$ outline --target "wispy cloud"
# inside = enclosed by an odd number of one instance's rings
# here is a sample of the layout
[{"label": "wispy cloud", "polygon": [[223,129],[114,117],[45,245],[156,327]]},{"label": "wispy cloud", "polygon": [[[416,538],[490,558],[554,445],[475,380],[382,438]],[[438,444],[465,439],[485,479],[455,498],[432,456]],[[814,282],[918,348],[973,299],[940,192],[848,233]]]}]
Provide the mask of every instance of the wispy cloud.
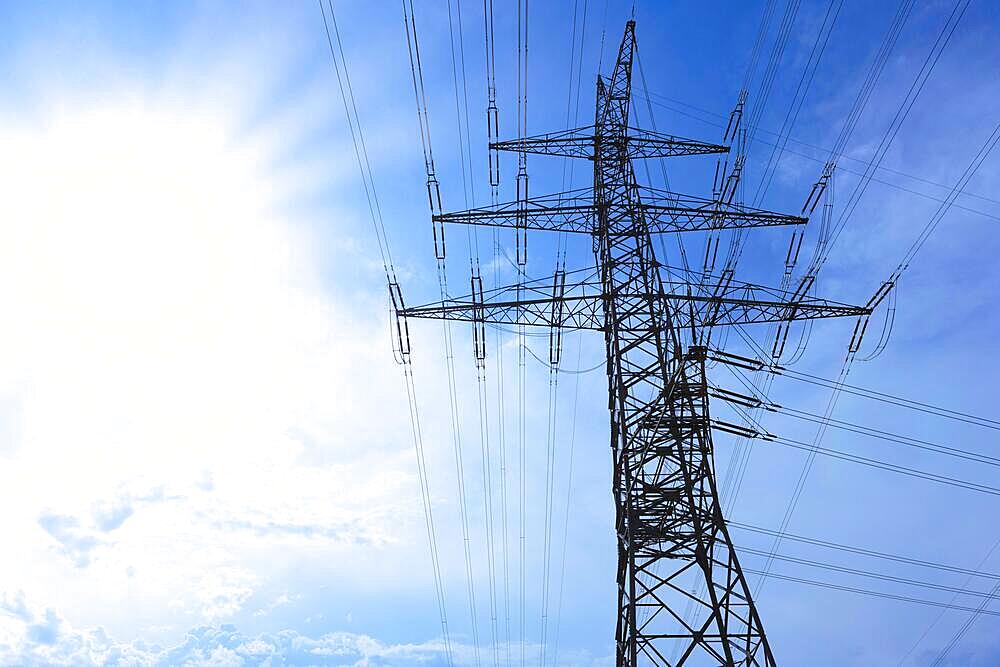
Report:
[{"label": "wispy cloud", "polygon": [[80,525],[79,521],[76,517],[45,512],[38,519],[38,525],[42,528],[59,544],[61,551],[79,567],[83,567],[89,564],[93,550],[103,542]]}]

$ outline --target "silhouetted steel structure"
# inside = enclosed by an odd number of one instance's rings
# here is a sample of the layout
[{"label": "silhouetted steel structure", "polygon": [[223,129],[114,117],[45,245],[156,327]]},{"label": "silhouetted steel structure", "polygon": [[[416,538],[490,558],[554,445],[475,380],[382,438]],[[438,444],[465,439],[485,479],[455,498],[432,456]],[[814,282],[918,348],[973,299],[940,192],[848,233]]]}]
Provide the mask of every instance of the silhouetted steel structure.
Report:
[{"label": "silhouetted steel structure", "polygon": [[527,230],[563,231],[592,235],[597,267],[484,292],[477,276],[470,297],[405,308],[397,285],[391,286],[401,347],[407,352],[406,318],[443,318],[474,322],[477,355],[484,355],[485,323],[545,326],[553,331],[553,353],[556,357],[562,329],[593,329],[605,334],[618,557],[617,664],[622,665],[775,665],[775,660],[722,514],[714,469],[712,428],[753,436],[748,427],[711,420],[708,396],[739,402],[739,394],[708,389],[705,366],[708,359],[740,365],[747,360],[709,348],[710,333],[715,326],[850,316],[866,321],[872,306],[854,307],[786,291],[737,282],[728,268],[719,277],[674,269],[657,261],[651,234],[805,224],[806,219],[731,204],[731,195],[704,199],[639,186],[632,161],[640,159],[726,153],[730,148],[628,127],[636,24],[628,22],[611,78],[597,77],[596,119],[593,126],[490,145],[492,149],[593,160],[593,188],[531,199],[521,186],[517,202],[434,216],[434,222],[512,227],[517,230],[519,262],[523,264]]}]

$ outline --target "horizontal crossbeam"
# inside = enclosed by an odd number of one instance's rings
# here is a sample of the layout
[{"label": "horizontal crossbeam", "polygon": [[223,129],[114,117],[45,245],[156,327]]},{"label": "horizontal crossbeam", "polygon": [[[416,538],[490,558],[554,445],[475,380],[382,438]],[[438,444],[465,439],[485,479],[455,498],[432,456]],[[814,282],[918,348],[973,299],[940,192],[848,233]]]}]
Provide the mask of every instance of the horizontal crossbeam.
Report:
[{"label": "horizontal crossbeam", "polygon": [[[796,225],[806,224],[808,218],[777,213],[741,205],[674,193],[654,188],[638,187],[639,196],[628,211],[634,214],[641,213],[650,233],[666,233]],[[586,188],[529,199],[523,202],[514,201],[463,211],[434,215],[434,222],[516,228],[534,230],[597,234],[599,216],[592,189]],[[610,205],[611,210],[624,205]]]},{"label": "horizontal crossbeam", "polygon": [[[470,296],[401,309],[399,315],[408,318],[439,319],[509,325],[522,324],[528,326],[561,327],[566,329],[603,331],[605,327],[604,306],[606,299],[597,280],[590,279],[566,287],[561,296],[552,295],[551,281],[534,281],[519,287],[515,285],[493,290],[480,302]],[[732,281],[691,293],[692,283],[664,280],[665,297],[673,306],[671,316],[673,326],[702,328],[706,327],[870,315],[870,308],[843,304],[823,299],[810,297],[791,302],[789,293],[777,289]],[[661,299],[661,295],[641,292],[620,292],[613,297],[622,303]],[[668,322],[657,324],[666,328]]]},{"label": "horizontal crossbeam", "polygon": [[[593,159],[596,152],[595,143],[598,137],[593,125],[580,128],[537,135],[525,138],[491,143],[490,149],[526,153]],[[708,143],[636,128],[629,128],[623,137],[610,140],[624,140],[629,159],[634,159],[727,153],[731,149],[727,146]],[[606,136],[602,136],[601,141],[610,141]]]}]

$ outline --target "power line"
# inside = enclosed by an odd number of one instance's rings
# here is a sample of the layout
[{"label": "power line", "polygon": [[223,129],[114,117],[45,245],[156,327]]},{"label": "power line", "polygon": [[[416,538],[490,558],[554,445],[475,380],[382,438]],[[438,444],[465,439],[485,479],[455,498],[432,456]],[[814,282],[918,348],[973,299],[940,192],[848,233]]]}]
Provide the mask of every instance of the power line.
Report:
[{"label": "power line", "polygon": [[[1000,430],[1000,421],[986,418],[920,401],[906,398],[850,384],[844,383],[840,389],[846,393],[927,414],[995,430]],[[778,367],[769,372],[798,381],[825,387],[831,386],[834,382],[824,378],[788,368]]]},{"label": "power line", "polygon": [[[832,173],[838,157],[853,132],[859,117],[867,103],[904,23],[912,7],[912,0],[902,0],[888,32],[881,43],[867,77],[856,97],[823,173],[823,178]],[[821,421],[814,436],[811,450],[801,469],[781,522],[781,532],[786,529],[802,495],[812,467],[818,447],[826,432],[826,423]],[[802,285],[811,284],[826,252],[829,252],[828,227],[824,224],[816,248],[816,252],[803,278]],[[838,382],[845,382],[855,358],[855,351],[852,343],[839,374]],[[731,271],[742,252],[739,235],[734,237],[729,259],[726,263],[726,269]],[[840,396],[836,386],[829,398],[824,415],[827,419],[832,415]],[[747,468],[752,447],[748,441],[738,477],[740,485]],[[774,541],[770,552],[775,552],[780,545],[781,539],[780,534]],[[759,124],[759,115],[751,119],[750,125],[754,127]],[[791,277],[786,259],[785,284]],[[769,558],[765,566],[765,572],[769,571],[773,560]],[[758,583],[758,594],[766,580],[762,577]],[[833,208],[824,206],[824,222],[828,223],[825,214]],[[821,178],[814,190],[823,182]],[[842,216],[842,221],[846,224],[847,219]]]},{"label": "power line", "polygon": [[[491,464],[492,460],[489,433],[489,419],[485,347],[485,340],[477,340],[474,348],[477,388],[481,463],[483,484],[486,552],[488,580],[491,643],[494,665],[499,664],[499,647],[496,580],[496,557],[494,541],[493,506]],[[461,2],[456,0],[459,52],[456,54],[456,43],[451,0],[447,0],[447,8],[458,143],[464,196],[467,208],[474,204],[475,184],[471,155],[471,144],[468,108],[468,87],[466,81]],[[466,229],[472,285],[481,284],[479,269],[478,230]],[[444,257],[439,257],[439,274],[442,300],[448,297]],[[455,388],[453,360],[449,366],[449,390],[454,394]],[[454,400],[456,426],[457,430],[457,395]],[[479,660],[479,648],[477,643],[474,656]],[[444,336],[450,345],[450,331]],[[472,632],[477,636],[475,619]],[[449,322],[443,320],[442,325],[449,326]],[[461,80],[462,95],[458,94]],[[459,61],[461,65],[461,78],[459,74]]]},{"label": "power line", "polygon": [[[761,575],[767,578],[804,584],[828,589],[854,593],[861,595],[947,609],[968,612],[976,612],[978,608],[934,601],[867,589],[836,584],[819,580],[797,577],[771,572],[766,572],[749,568],[743,568],[747,572]],[[1000,616],[1000,612],[982,611],[984,613],[993,616]]]},{"label": "power line", "polygon": [[[821,453],[834,457],[833,451],[820,447],[820,443],[825,435],[829,420],[833,413],[841,393],[835,388],[829,397],[823,417],[820,421],[812,442],[808,444],[782,440],[781,443],[796,447],[808,452],[808,456],[801,469],[795,488],[787,506],[779,528],[779,532],[785,532],[789,524],[803,492],[817,453]],[[846,380],[854,359],[854,354],[849,352],[843,363],[839,378],[839,382]],[[771,548],[771,554],[775,553],[779,547],[782,539],[781,534],[775,538]],[[765,573],[769,571],[774,559],[768,558],[764,569]],[[760,593],[764,580],[763,576],[756,592]]]},{"label": "power line", "polygon": [[417,406],[416,394],[411,364],[404,364],[404,375],[407,393],[413,439],[418,466],[418,480],[420,484],[425,518],[427,537],[430,548],[435,586],[448,665],[454,665],[453,654],[448,626],[446,600],[438,550],[429,486],[422,433]]},{"label": "power line", "polygon": [[762,15],[761,20],[753,46],[751,50],[751,56],[744,77],[742,89],[748,90],[755,75],[758,62],[765,39],[769,29],[770,22],[774,12],[775,4],[775,0],[767,0]]},{"label": "power line", "polygon": [[[370,218],[391,293],[396,281],[390,250],[365,143],[363,129],[357,109],[332,0],[328,0],[326,9],[322,0],[318,0],[328,46],[353,143],[356,160],[368,203]],[[446,598],[440,563],[433,513],[416,392],[409,355],[400,347],[412,437],[416,458],[426,532],[431,559],[433,579],[447,663],[453,666],[453,656],[448,625]],[[337,45],[336,51],[330,29],[332,22]],[[328,22],[326,11],[327,7],[331,14]]]},{"label": "power line", "polygon": [[[469,529],[468,510],[464,470],[463,449],[454,366],[454,357],[450,322],[442,321],[446,372],[454,456],[459,497],[459,504],[462,533],[463,550],[465,562],[471,629],[475,645],[474,652],[476,664],[480,664],[478,624],[477,619],[474,572],[472,562],[470,533]],[[446,291],[443,275],[443,271],[438,271],[442,294]]]},{"label": "power line", "polygon": [[[373,230],[388,280],[394,281],[394,270],[387,237],[364,138],[363,130],[359,118],[347,67],[333,9],[332,0],[328,0],[331,18],[335,29],[339,59],[334,47],[333,39],[322,0],[318,0],[322,15],[326,38],[351,136],[358,169],[366,197]],[[344,67],[343,76],[341,72],[341,62]]]},{"label": "power line", "polygon": [[[418,121],[425,166],[428,203],[432,217],[441,207],[441,196],[435,170],[425,89],[422,69],[414,8],[411,0],[402,0],[403,17]],[[462,503],[466,502],[464,490],[464,465],[461,454],[462,447],[458,413],[457,393],[455,387],[454,366],[449,323],[444,322],[445,357],[447,369],[456,464]],[[444,230],[432,225],[440,293],[444,299],[448,292],[445,260],[446,256]],[[478,637],[476,629],[473,573],[469,548],[469,535],[466,521],[463,525],[463,542],[466,558],[470,609],[474,634]],[[457,93],[457,71],[453,69],[456,85],[456,111],[459,112]],[[426,464],[422,460],[422,446],[420,456],[426,480]],[[444,608],[443,582],[441,583],[441,604]],[[450,645],[448,649],[448,662],[453,662]],[[476,652],[477,663],[479,659],[477,645]],[[435,563],[436,570],[441,568]]]},{"label": "power line", "polygon": [[[978,613],[973,613],[948,644],[937,658],[939,660],[946,656],[950,651],[961,639],[978,617]],[[934,621],[928,626],[917,640],[900,660],[897,667],[901,667],[902,664],[944,616],[948,610],[942,610]],[[992,546],[981,560],[978,567],[982,567],[989,559],[1000,545],[1000,538]],[[1000,590],[1000,580],[994,586],[991,592],[995,596]],[[963,586],[967,586],[971,583],[973,576],[970,575]],[[980,603],[981,610],[989,600],[989,598]],[[951,602],[954,603],[958,598],[957,592],[952,598]]]},{"label": "power line", "polygon": [[[872,177],[870,181],[883,185],[926,199],[940,203],[946,200],[934,195],[909,188],[894,182]],[[880,165],[877,170],[898,175],[941,188],[951,188],[925,178],[912,175]],[[715,127],[724,128],[725,124],[706,120],[682,111],[654,99],[651,103]],[[1000,216],[975,208],[955,203],[954,208],[976,214],[995,221],[1000,221]],[[786,147],[785,152],[822,164],[826,163],[825,159],[790,149]],[[1000,201],[976,193],[962,192],[963,195],[1000,205]],[[831,150],[789,138],[790,142],[827,152]],[[861,177],[864,173],[850,169],[838,164],[838,171]],[[754,137],[752,141],[775,148],[778,144],[763,139],[759,137]],[[842,154],[841,160],[865,162]],[[698,111],[722,118],[726,117],[699,108]],[[767,130],[760,130],[770,134],[778,134]]]},{"label": "power line", "polygon": [[[990,601],[995,598],[1000,591],[1000,581],[990,590],[990,595],[981,601],[979,605],[972,613],[972,614],[956,632],[948,643],[941,651],[929,667],[936,667],[942,663],[953,649],[964,637],[981,615],[985,614],[990,615],[997,615],[997,612],[986,611],[986,607]],[[996,549],[998,543],[994,544],[992,551]]]},{"label": "power line", "polygon": [[825,456],[855,463],[878,469],[937,483],[996,496],[1000,496],[1000,488],[903,466],[834,449],[813,446],[807,443],[783,437],[775,436],[772,441],[782,445],[810,452],[814,451]]},{"label": "power line", "polygon": [[[568,464],[566,488],[566,504],[563,529],[563,546],[560,560],[557,611],[556,615],[557,619],[553,651],[553,664],[558,666],[558,656],[562,615],[562,609],[568,540],[569,520],[572,506],[571,501],[573,486],[574,458],[579,397],[580,378],[578,374],[575,380],[574,385],[573,406],[570,431]],[[581,340],[578,345],[577,363],[579,367],[583,346]]]},{"label": "power line", "polygon": [[[957,587],[904,577],[844,566],[812,559],[797,557],[781,553],[775,553],[773,559],[808,567],[884,581],[903,584],[920,588],[956,593],[960,595],[990,599],[994,599],[995,595],[966,588]],[[739,546],[740,552],[769,557],[770,552],[742,545]]]},{"label": "power line", "polygon": [[[985,572],[908,556],[855,546],[817,538],[786,532],[783,539],[809,545],[875,558],[926,568],[978,577],[1000,581],[1000,573]],[[751,524],[730,520],[728,524],[739,529],[763,535],[773,536],[778,535],[778,531]]]},{"label": "power line", "polygon": [[[991,466],[1000,467],[1000,458],[994,457],[964,449],[943,445],[922,439],[902,435],[880,429],[876,429],[846,421],[830,418],[828,422],[831,427],[899,444]],[[813,422],[819,422],[823,417],[791,408],[783,407],[778,410],[787,415]]]},{"label": "power line", "polygon": [[[851,462],[928,481],[987,494],[1000,496],[1000,488],[899,465],[873,458],[865,457],[840,450],[822,447],[814,440],[812,444],[793,439],[766,433],[758,422],[736,403],[729,402],[728,405],[744,419],[749,426],[756,428],[765,440],[809,452],[810,456],[807,461],[810,465],[816,454]],[[826,422],[821,418],[819,427],[823,428]],[[783,519],[782,526],[787,525],[787,521]],[[798,498],[793,494],[793,499]]]},{"label": "power line", "polygon": [[[843,0],[830,0],[807,61],[796,87],[791,103],[782,122],[779,132],[779,143],[772,148],[753,202],[758,203],[769,188],[786,146],[791,133],[807,95],[843,5]],[[749,137],[753,139],[753,131]]]},{"label": "power line", "polygon": [[[969,0],[958,0],[895,114],[863,176],[850,195],[847,206],[833,227],[828,241],[824,236],[803,278],[803,285],[811,284],[819,270],[827,260],[832,247],[848,222],[876,169],[883,159],[957,27],[969,4]],[[786,441],[781,444],[805,449],[809,454],[803,466],[781,523],[780,532],[785,530],[799,501],[817,453],[835,457],[942,483],[955,485],[988,493],[999,491],[985,486],[914,470],[819,447],[840,395],[839,386],[835,386],[812,443],[806,447]],[[828,164],[834,165],[852,133],[901,29],[912,7],[903,0],[888,34],[839,137]],[[856,356],[857,346],[853,340],[844,362],[837,384],[845,381]],[[775,553],[782,539],[779,535],[772,544],[771,553]],[[769,556],[763,572],[768,572],[774,559]],[[891,277],[885,284],[890,290],[895,281]],[[758,592],[765,581],[762,577]],[[947,210],[947,204],[943,204],[943,211]]]},{"label": "power line", "polygon": [[875,428],[840,419],[828,418],[816,414],[769,402],[765,394],[744,373],[734,366],[726,365],[741,384],[750,391],[756,403],[755,407],[816,423],[825,423],[835,428],[887,441],[993,466],[1000,467],[1000,458],[960,448],[944,445],[923,439],[899,434],[882,429]]},{"label": "power line", "polygon": [[751,137],[754,129],[758,125],[766,107],[792,28],[795,22],[800,4],[800,0],[787,0],[786,5],[763,77],[759,87],[760,99],[753,107],[749,121]]},{"label": "power line", "polygon": [[[461,431],[450,322],[442,321],[448,389],[457,477],[459,485],[459,499],[470,613],[470,621],[474,646],[474,657],[477,665],[481,663],[474,578],[468,517],[468,506],[465,487]],[[462,100],[459,93],[459,71],[456,50],[451,0],[448,0],[447,9],[458,144],[464,198],[467,207],[472,205],[472,189],[471,148],[468,135],[467,89],[465,93],[466,112],[463,127]],[[492,541],[492,504],[487,494],[485,512],[487,520],[486,536],[488,556],[489,593],[492,616],[491,628],[494,648],[496,644],[494,564]],[[484,399],[482,381],[477,373],[477,387],[479,392],[480,440],[484,458],[484,479],[488,478],[486,465],[488,448],[484,427]],[[448,296],[445,257],[438,259],[439,286],[442,300]],[[472,233],[467,230],[470,266],[478,266],[478,257],[473,265],[473,252]],[[462,46],[462,82],[464,88],[464,46]],[[458,9],[458,20],[461,27],[461,7],[459,2]],[[484,493],[489,494],[489,486],[485,486]],[[466,164],[467,156],[470,163],[467,171]],[[459,42],[463,42],[459,29]]]},{"label": "power line", "polygon": [[557,412],[557,394],[559,373],[558,364],[550,364],[547,427],[546,441],[545,496],[542,563],[541,604],[542,609],[539,666],[545,667],[545,660],[548,617],[548,598],[550,579],[551,557],[552,524],[554,497]]},{"label": "power line", "polygon": [[856,208],[872,177],[884,158],[939,60],[950,41],[958,25],[972,0],[958,0],[952,10],[925,59],[919,71],[881,140],[861,179],[850,196],[848,203],[834,227],[824,254],[815,265],[817,270],[824,264],[830,252]]},{"label": "power line", "polygon": [[[833,380],[780,365],[765,360],[766,352],[738,326],[737,331],[746,343],[755,349],[756,356],[752,358],[743,358],[750,368],[802,382],[830,388],[837,386],[845,393],[935,416],[994,430],[1000,430],[1000,421],[945,407],[847,383],[838,383]],[[739,378],[747,378],[733,366],[726,365]],[[766,399],[766,394],[758,389],[755,395]]]},{"label": "power line", "polygon": [[[495,336],[497,423],[500,481],[501,513],[501,551],[502,555],[505,643],[505,664],[510,664],[511,637],[510,616],[508,502],[507,493],[507,448],[505,423],[506,411],[502,333],[497,329]],[[486,122],[488,153],[488,173],[492,204],[498,204],[500,176],[499,155],[491,146],[499,139],[499,115],[495,74],[495,45],[493,0],[483,0],[485,78],[487,90]],[[500,267],[498,259],[503,251],[499,237],[499,230],[493,229],[493,253],[494,283],[499,285]]]},{"label": "power line", "polygon": [[[716,128],[724,129],[728,115],[650,90],[643,90],[652,104]],[[890,167],[879,165],[876,170],[896,175],[945,190],[950,190],[952,186]],[[832,148],[808,142],[785,134],[788,142],[826,154],[833,152]],[[963,192],[965,196],[994,204],[1000,204],[1000,200],[986,195],[970,192]],[[869,161],[846,154],[842,154],[839,160],[868,165]],[[783,134],[759,125],[757,131],[775,137],[775,141],[782,138]],[[796,155],[822,163],[826,160],[812,155],[785,149]],[[773,147],[777,146],[775,142],[755,137],[754,141]],[[848,170],[838,163],[838,169],[856,175],[862,175],[861,173]],[[689,112],[692,111],[718,120],[712,121]],[[673,105],[678,105],[691,111],[685,111]],[[884,183],[888,185],[896,185],[891,183]]]},{"label": "power line", "polygon": [[888,282],[895,283],[899,278],[909,267],[913,259],[939,224],[954,202],[977,172],[986,158],[993,150],[1000,139],[1000,123],[998,123],[974,156],[972,160],[953,187],[946,200],[942,202],[931,218],[926,224],[919,235],[907,250],[903,257],[890,277]]},{"label": "power line", "polygon": [[[555,497],[555,473],[557,414],[560,366],[562,347],[562,332],[553,332],[550,338],[549,364],[548,427],[546,437],[546,470],[542,576],[541,589],[541,624],[539,666],[545,667],[546,659],[549,612],[549,598],[551,579],[551,566],[552,534]],[[567,82],[566,124],[575,126],[575,122],[571,123],[571,105],[573,97],[574,69],[576,58],[577,21],[579,12],[579,0],[574,0]],[[559,233],[556,243],[554,280],[565,273],[562,268],[565,264],[565,234]],[[561,189],[566,190],[567,163],[573,163],[567,158],[563,160]],[[583,26],[581,33],[580,60],[582,67],[583,45],[582,37],[585,32],[587,5],[585,0]],[[576,97],[579,102],[580,83],[578,79],[576,89]],[[529,348],[531,355],[537,359],[537,355]]]}]

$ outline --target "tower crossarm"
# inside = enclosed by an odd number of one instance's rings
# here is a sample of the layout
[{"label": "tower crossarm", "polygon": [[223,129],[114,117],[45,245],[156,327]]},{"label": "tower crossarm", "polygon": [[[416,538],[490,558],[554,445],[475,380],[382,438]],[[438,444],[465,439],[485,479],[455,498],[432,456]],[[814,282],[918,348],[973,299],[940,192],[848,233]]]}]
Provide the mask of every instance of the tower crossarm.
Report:
[{"label": "tower crossarm", "polygon": [[[440,319],[470,322],[482,321],[489,324],[557,327],[573,330],[587,329],[603,331],[602,299],[597,295],[563,297],[562,299],[538,298],[494,302],[488,301],[480,305],[461,299],[452,300],[407,308],[398,313],[405,318]],[[559,311],[558,322],[552,311]],[[553,309],[554,304],[562,307]]]},{"label": "tower crossarm", "polygon": [[[807,218],[779,213],[737,204],[675,193],[664,190],[637,186],[638,195],[628,206],[643,214],[650,233],[672,233],[744,228],[802,225],[808,222]],[[593,188],[585,188],[530,199],[523,202],[514,201],[462,211],[434,215],[435,223],[446,223],[516,228],[521,227],[531,230],[597,234],[598,206],[594,203]],[[620,232],[616,230],[608,231],[612,236]]]},{"label": "tower crossarm", "polygon": [[493,289],[485,292],[482,299],[469,295],[419,306],[399,308],[397,315],[404,318],[439,319],[496,324],[559,327],[566,329],[603,330],[603,309],[602,289],[595,270],[591,268],[568,273],[575,281],[556,291],[551,277]]},{"label": "tower crossarm", "polygon": [[529,230],[592,233],[596,226],[596,208],[593,202],[592,189],[582,189],[532,198],[523,201],[514,201],[462,211],[445,213],[433,216],[434,222],[516,228],[523,227]]},{"label": "tower crossarm", "polygon": [[[668,280],[664,284],[675,293],[668,295],[673,300],[683,299],[695,303],[696,315],[686,321],[687,326],[706,327],[722,325],[779,322],[787,323],[796,320],[867,316],[873,310],[868,306],[849,305],[826,299],[795,294],[776,288],[731,280],[722,280],[713,287],[706,286],[694,291],[691,283]],[[676,294],[681,290],[687,290],[685,295]]]},{"label": "tower crossarm", "polygon": [[[593,159],[596,153],[595,144],[597,135],[594,125],[590,126],[548,133],[525,138],[491,143],[490,149],[516,152]],[[637,128],[629,128],[625,135],[611,141],[624,141],[629,159],[635,159],[726,153],[730,150],[728,146],[709,143]],[[608,141],[607,137],[601,141]]]},{"label": "tower crossarm", "polygon": [[481,302],[472,295],[418,306],[403,308],[397,313],[404,318],[439,319],[507,325],[522,324],[528,326],[561,327],[566,329],[605,331],[604,305],[608,298],[627,299],[638,302],[663,298],[670,302],[674,326],[699,328],[706,327],[859,316],[869,314],[871,309],[863,306],[853,306],[813,297],[790,303],[784,291],[745,283],[735,283],[720,289],[692,292],[690,283],[663,281],[665,295],[639,292],[620,292],[611,297],[605,295],[598,280],[589,280],[566,286],[559,296],[552,294],[551,279],[491,290]]},{"label": "tower crossarm", "polygon": [[638,207],[650,228],[649,232],[682,231],[696,231],[796,225],[803,225],[808,222],[808,218],[769,211],[739,204],[722,202],[717,200],[676,193],[660,189],[638,186],[637,191],[639,196],[633,206]]}]

